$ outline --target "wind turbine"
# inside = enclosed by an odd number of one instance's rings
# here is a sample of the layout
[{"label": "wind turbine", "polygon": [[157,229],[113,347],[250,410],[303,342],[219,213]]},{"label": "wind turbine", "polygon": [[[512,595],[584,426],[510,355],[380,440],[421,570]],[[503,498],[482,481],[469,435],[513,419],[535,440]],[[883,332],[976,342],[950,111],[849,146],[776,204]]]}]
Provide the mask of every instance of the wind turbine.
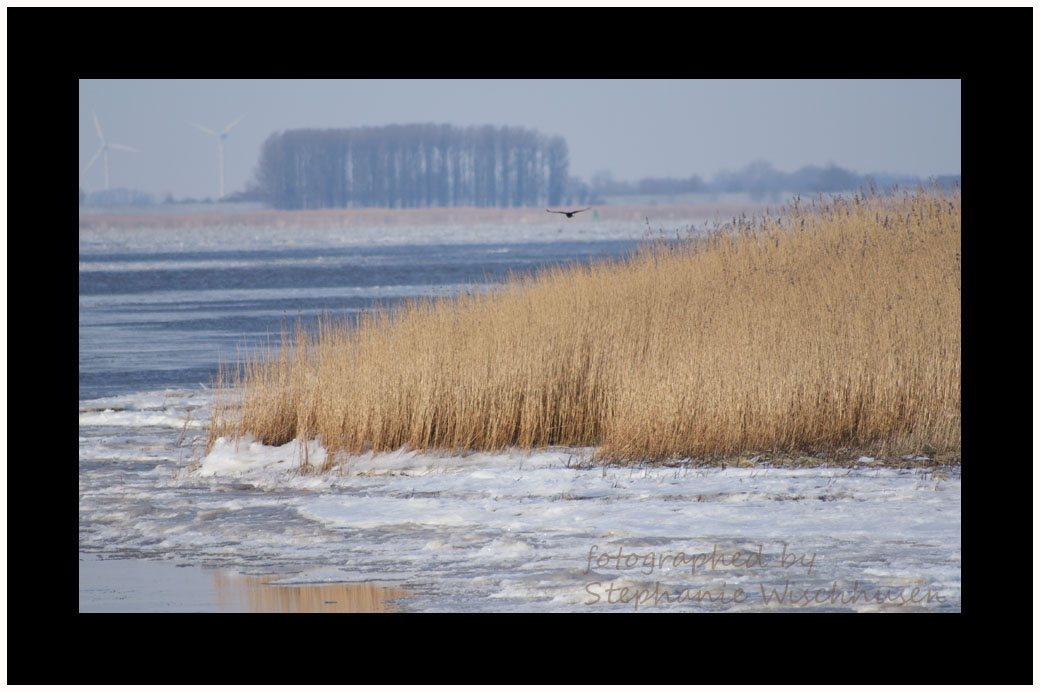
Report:
[{"label": "wind turbine", "polygon": [[140,150],[124,145],[113,142],[106,142],[96,112],[92,112],[94,123],[100,140],[100,144],[99,148],[83,170],[81,175],[85,175],[99,157],[103,155],[104,163],[104,172],[105,190],[109,190],[109,172],[108,153],[110,149],[114,149],[132,152],[140,154]]},{"label": "wind turbine", "polygon": [[245,117],[244,114],[232,122],[219,132],[210,129],[196,123],[189,123],[193,126],[206,133],[217,137],[220,184],[220,198],[223,198],[225,194],[224,181],[224,171],[223,142],[226,138],[229,131]]}]

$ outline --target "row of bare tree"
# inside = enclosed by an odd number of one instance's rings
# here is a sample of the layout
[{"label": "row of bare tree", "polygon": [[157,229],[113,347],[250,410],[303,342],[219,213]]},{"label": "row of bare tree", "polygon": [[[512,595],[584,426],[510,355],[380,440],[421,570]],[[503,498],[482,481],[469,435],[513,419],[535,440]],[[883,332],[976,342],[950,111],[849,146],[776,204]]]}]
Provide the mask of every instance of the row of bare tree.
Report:
[{"label": "row of bare tree", "polygon": [[271,135],[263,145],[255,178],[263,197],[278,209],[303,209],[335,207],[394,207],[466,206],[489,207],[555,205],[563,201],[568,181],[568,148],[562,136],[549,137],[532,130],[513,127],[477,126],[464,128],[430,124],[319,130],[313,129],[289,130]]}]

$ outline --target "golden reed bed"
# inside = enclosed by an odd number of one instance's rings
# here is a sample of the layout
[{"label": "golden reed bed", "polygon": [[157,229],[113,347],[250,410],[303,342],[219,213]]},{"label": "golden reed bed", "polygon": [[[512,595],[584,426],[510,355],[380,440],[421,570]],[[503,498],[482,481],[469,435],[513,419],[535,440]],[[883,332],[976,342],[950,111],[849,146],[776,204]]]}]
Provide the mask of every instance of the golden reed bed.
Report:
[{"label": "golden reed bed", "polygon": [[602,460],[662,460],[691,457],[712,459],[756,451],[777,454],[855,452],[887,457],[921,452],[959,461],[961,440],[960,195],[919,189],[912,194],[796,204],[769,218],[725,224],[711,233],[648,248],[624,260],[572,266],[452,298],[420,300],[365,315],[358,329],[329,316],[314,330],[283,334],[281,348],[250,354],[221,372],[209,439],[250,435],[271,445],[316,437],[334,454],[399,449],[496,450],[557,445],[595,446]]}]

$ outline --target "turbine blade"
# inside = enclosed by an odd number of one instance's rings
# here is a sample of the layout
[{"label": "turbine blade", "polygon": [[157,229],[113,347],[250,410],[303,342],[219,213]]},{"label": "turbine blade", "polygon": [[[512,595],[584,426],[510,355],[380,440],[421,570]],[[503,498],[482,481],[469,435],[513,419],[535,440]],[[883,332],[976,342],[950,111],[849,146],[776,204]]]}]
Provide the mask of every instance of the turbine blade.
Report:
[{"label": "turbine blade", "polygon": [[238,118],[228,125],[222,130],[221,134],[225,134],[228,132],[243,119],[247,116],[244,114]]},{"label": "turbine blade", "polygon": [[106,146],[113,149],[117,149],[131,152],[140,153],[139,149],[134,148],[124,145],[111,142]]},{"label": "turbine blade", "polygon": [[100,140],[104,145],[104,137],[102,131],[96,112],[92,112],[93,118],[96,129]]},{"label": "turbine blade", "polygon": [[190,123],[190,124],[206,133],[213,135],[218,135],[218,133],[210,129],[196,123]]},{"label": "turbine blade", "polygon": [[97,160],[100,156],[104,150],[104,147],[97,149],[97,151],[89,161],[83,170],[81,174],[85,174]]}]

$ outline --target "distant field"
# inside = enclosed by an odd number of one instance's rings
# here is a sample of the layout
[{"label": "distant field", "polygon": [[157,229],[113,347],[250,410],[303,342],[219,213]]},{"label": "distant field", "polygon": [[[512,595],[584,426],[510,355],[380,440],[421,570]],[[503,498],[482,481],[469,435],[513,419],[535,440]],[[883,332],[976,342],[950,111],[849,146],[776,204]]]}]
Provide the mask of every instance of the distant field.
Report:
[{"label": "distant field", "polygon": [[[223,371],[209,439],[250,435],[270,445],[317,437],[333,454],[399,449],[493,450],[561,445],[598,447],[600,459],[661,460],[690,457],[713,458],[756,452],[790,455],[860,451],[881,456],[924,454],[959,461],[961,442],[960,196],[920,190],[914,195],[860,198],[797,205],[782,216],[723,224],[711,235],[659,245],[624,260],[556,269],[534,277],[519,277],[490,291],[414,302],[395,310],[368,313],[357,330],[330,317],[316,330],[284,334],[281,350],[250,355]],[[324,219],[442,219],[536,215],[536,210],[308,211]],[[644,210],[626,209],[635,224]]]},{"label": "distant field", "polygon": [[696,218],[728,218],[745,214],[761,213],[767,208],[764,204],[708,203],[696,205],[648,205],[596,206],[591,210],[571,219],[549,214],[542,208],[485,208],[463,207],[403,209],[369,208],[357,209],[329,209],[296,211],[266,210],[262,211],[169,213],[90,214],[79,216],[79,228],[94,230],[130,228],[185,228],[241,226],[245,227],[310,228],[367,226],[455,225],[537,223],[593,223],[593,211],[600,221],[628,221],[644,223],[648,217],[653,224]]}]

